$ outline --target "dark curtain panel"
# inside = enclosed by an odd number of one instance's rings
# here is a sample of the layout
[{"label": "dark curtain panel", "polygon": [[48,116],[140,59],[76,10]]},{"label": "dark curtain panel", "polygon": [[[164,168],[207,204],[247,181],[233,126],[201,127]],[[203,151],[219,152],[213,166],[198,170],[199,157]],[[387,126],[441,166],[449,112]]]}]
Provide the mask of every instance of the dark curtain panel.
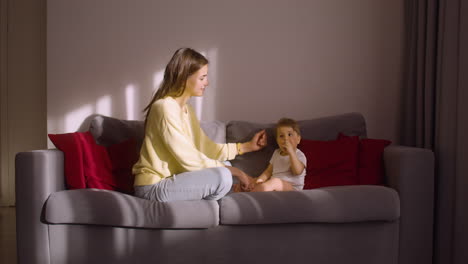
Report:
[{"label": "dark curtain panel", "polygon": [[434,142],[434,120],[436,84],[436,78],[437,42],[438,4],[438,0],[411,0],[405,1],[406,51],[406,63],[404,71],[404,78],[405,82],[403,97],[403,111],[402,122],[401,144],[404,145],[428,148],[432,149]]},{"label": "dark curtain panel", "polygon": [[434,244],[433,259],[435,264],[468,264],[468,189],[468,138],[468,74],[468,0],[412,0],[406,2],[406,62],[403,107],[401,142],[405,145],[432,149],[436,155],[435,209]]}]

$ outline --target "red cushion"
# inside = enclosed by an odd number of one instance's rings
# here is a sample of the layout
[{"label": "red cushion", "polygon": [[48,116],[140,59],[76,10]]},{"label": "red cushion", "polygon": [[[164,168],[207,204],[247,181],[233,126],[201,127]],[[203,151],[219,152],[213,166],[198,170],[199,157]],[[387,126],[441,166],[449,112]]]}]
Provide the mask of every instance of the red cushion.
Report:
[{"label": "red cushion", "polygon": [[90,132],[75,132],[77,133],[59,134],[48,134],[51,140],[58,149],[64,152],[65,160],[65,176],[67,188],[71,189],[92,188],[121,191],[127,193],[133,193],[133,176],[131,173],[131,168],[138,158],[138,154],[136,150],[136,144],[134,140],[128,140],[118,144],[113,145],[107,148],[96,144]]},{"label": "red cushion", "polygon": [[346,185],[354,185],[358,184],[357,172],[358,156],[358,139],[352,138],[344,138],[339,140],[329,141],[319,141],[302,139],[300,145],[298,146],[305,155],[307,159],[307,165],[304,189],[310,189],[329,186]]},{"label": "red cushion", "polygon": [[107,148],[108,153],[112,166],[112,173],[116,180],[116,189],[122,192],[132,194],[134,191],[133,187],[134,181],[134,176],[132,170],[133,165],[137,162],[139,157],[137,147],[136,141],[133,139],[129,139],[120,143],[112,145]]},{"label": "red cushion", "polygon": [[[384,148],[391,144],[391,141],[387,140],[379,139],[371,139],[365,138],[360,140],[359,147],[359,155],[358,172],[359,184],[364,185],[382,185],[384,180],[383,154]],[[340,133],[337,138],[348,138],[350,137]]]},{"label": "red cushion", "polygon": [[88,132],[82,133],[78,132],[77,133],[57,134],[50,134],[48,135],[50,139],[56,147],[58,149],[64,152],[64,167],[65,179],[66,185],[68,189],[77,189],[86,188],[86,182],[84,174],[83,149],[83,144],[80,142],[86,142],[86,137],[93,136]]},{"label": "red cushion", "polygon": [[83,158],[85,167],[85,176],[87,183],[86,188],[93,188],[111,190],[115,190],[116,181],[112,174],[112,167],[106,148],[103,146],[95,144],[94,138],[91,137],[84,145],[84,149],[85,149]]}]

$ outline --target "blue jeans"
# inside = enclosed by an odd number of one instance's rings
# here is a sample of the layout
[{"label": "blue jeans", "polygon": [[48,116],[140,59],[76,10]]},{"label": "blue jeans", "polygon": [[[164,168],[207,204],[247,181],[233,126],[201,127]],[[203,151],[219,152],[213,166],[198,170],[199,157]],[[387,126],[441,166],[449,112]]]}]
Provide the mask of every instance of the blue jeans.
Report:
[{"label": "blue jeans", "polygon": [[225,196],[231,189],[233,181],[231,173],[226,167],[216,167],[197,171],[181,173],[168,178],[166,178],[155,184],[142,186],[135,186],[135,196],[146,199],[164,202],[180,200],[199,200],[203,199],[210,200],[217,200]]}]

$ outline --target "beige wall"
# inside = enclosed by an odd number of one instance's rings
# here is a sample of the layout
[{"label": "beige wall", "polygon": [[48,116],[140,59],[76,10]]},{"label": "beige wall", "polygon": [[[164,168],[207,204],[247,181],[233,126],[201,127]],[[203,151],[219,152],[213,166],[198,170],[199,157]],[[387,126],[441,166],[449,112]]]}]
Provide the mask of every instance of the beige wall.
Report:
[{"label": "beige wall", "polygon": [[2,54],[0,154],[1,161],[0,194],[0,205],[14,204],[14,155],[20,151],[45,148],[46,118],[49,132],[72,132],[79,127],[84,116],[98,112],[121,118],[141,119],[140,111],[148,101],[160,78],[161,71],[177,47],[189,46],[205,53],[211,61],[210,70],[211,85],[203,100],[195,102],[203,120],[224,120],[239,119],[264,122],[276,121],[281,115],[301,119],[354,111],[362,112],[367,119],[369,135],[398,141],[403,23],[403,1],[366,0],[354,1],[323,0],[311,1],[230,1],[202,0],[189,4],[178,1],[163,3],[151,0],[128,1],[122,0],[93,1],[47,0],[47,52],[47,93],[45,74],[46,0],[1,0]]},{"label": "beige wall", "polygon": [[184,1],[122,0],[83,1],[48,0],[48,131],[58,133],[76,131],[85,117],[92,113],[102,113],[120,118],[141,119],[141,109],[147,104],[167,62],[177,48],[185,46],[193,47],[206,55],[211,62],[209,76],[211,84],[204,97],[197,105],[202,120],[230,120],[235,119],[265,122],[272,122],[283,116],[301,119],[358,111],[364,114],[368,123],[368,132],[371,137],[386,138],[397,142],[399,127],[403,24],[403,1],[369,0],[348,1],[336,0],[295,1],[269,0],[220,1],[216,0]]},{"label": "beige wall", "polygon": [[2,54],[1,61],[2,65],[1,96],[1,145],[0,205],[14,205],[14,159],[17,152],[30,150],[46,148],[46,56],[45,51],[46,27],[46,0],[2,0],[1,5]]}]

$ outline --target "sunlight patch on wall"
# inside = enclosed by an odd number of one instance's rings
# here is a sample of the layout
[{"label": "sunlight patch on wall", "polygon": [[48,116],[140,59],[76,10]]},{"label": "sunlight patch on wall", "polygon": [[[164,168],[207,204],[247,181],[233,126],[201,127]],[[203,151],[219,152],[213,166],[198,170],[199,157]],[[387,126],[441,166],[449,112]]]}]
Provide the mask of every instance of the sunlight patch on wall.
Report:
[{"label": "sunlight patch on wall", "polygon": [[111,97],[108,95],[101,97],[97,100],[96,105],[96,113],[99,114],[107,116],[111,116],[111,108],[112,106]]},{"label": "sunlight patch on wall", "polygon": [[92,105],[87,104],[89,105],[82,106],[82,107],[67,114],[66,113],[65,120],[65,132],[74,132],[78,130],[83,121],[84,120],[92,114],[93,114],[93,109]]},{"label": "sunlight patch on wall", "polygon": [[[193,108],[195,112],[198,119],[201,120],[202,120],[203,108],[203,99],[205,96],[205,95],[202,97],[192,97],[189,101],[189,103]],[[209,59],[207,56],[207,55],[206,51],[200,51],[201,54]],[[211,64],[208,71],[208,80],[210,80],[209,77],[210,79]],[[205,93],[206,95],[206,92]]]},{"label": "sunlight patch on wall", "polygon": [[135,85],[131,84],[130,84],[126,86],[125,91],[126,108],[127,120],[136,120],[135,105],[135,97],[136,89]]},{"label": "sunlight patch on wall", "polygon": [[210,121],[217,120],[218,116],[216,107],[218,103],[216,100],[216,96],[218,69],[218,48],[211,48],[206,51],[199,52],[203,55],[209,60],[208,74],[208,78],[209,84],[207,88],[203,97],[199,99],[194,100],[193,106],[197,114],[197,117],[202,121]]},{"label": "sunlight patch on wall", "polygon": [[157,72],[153,75],[153,92],[156,92],[159,88],[161,83],[162,83],[164,76],[164,69]]}]

